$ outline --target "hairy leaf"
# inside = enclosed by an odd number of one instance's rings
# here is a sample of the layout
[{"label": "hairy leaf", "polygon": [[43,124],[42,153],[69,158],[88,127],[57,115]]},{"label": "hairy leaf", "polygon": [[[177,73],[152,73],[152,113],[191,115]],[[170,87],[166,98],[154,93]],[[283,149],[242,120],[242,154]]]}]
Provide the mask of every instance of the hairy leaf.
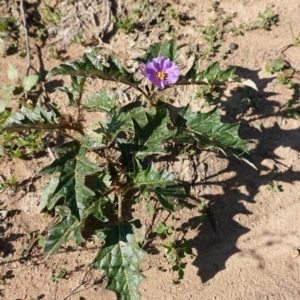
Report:
[{"label": "hairy leaf", "polygon": [[252,162],[248,148],[248,144],[238,136],[239,124],[227,124],[221,122],[220,115],[217,107],[209,112],[207,113],[193,113],[189,105],[184,110],[183,109],[175,120],[175,124],[178,128],[177,133],[175,138],[175,142],[180,143],[192,143],[196,141],[199,148],[215,148],[221,150],[226,155],[233,155],[240,159],[242,159],[253,167],[256,168]]},{"label": "hairy leaf", "polygon": [[107,202],[107,200],[100,198],[102,199],[100,199],[96,201],[95,202],[91,201],[90,206],[85,209],[83,216],[83,218],[86,218],[91,215],[95,217],[102,222],[107,222],[108,220],[108,218],[104,215],[103,211],[102,207],[103,208]]},{"label": "hairy leaf", "polygon": [[8,67],[7,71],[7,75],[9,80],[13,81],[17,79],[18,79],[18,70],[11,64],[9,64]]},{"label": "hairy leaf", "polygon": [[134,160],[133,187],[139,187],[141,193],[150,192],[154,192],[162,206],[170,211],[174,211],[180,209],[185,202],[186,198],[186,194],[183,186],[179,184],[179,181],[173,173],[169,173],[168,171],[164,169],[160,172],[156,172],[152,163],[150,165],[146,170],[143,170],[142,166],[138,160]]},{"label": "hairy leaf", "polygon": [[0,89],[0,94],[7,95],[13,94],[15,87],[14,85],[6,85]]},{"label": "hairy leaf", "polygon": [[98,129],[95,131],[99,133],[103,133],[112,140],[116,138],[120,132],[124,132],[129,131],[133,132],[134,125],[132,119],[136,119],[140,124],[147,124],[147,114],[146,116],[147,109],[144,108],[140,102],[134,102],[126,105],[120,108],[115,108],[110,111],[107,116],[100,124],[103,127]]},{"label": "hairy leaf", "polygon": [[109,112],[114,106],[116,95],[112,96],[108,94],[103,90],[101,91],[93,94],[86,98],[83,103],[83,107],[90,111],[96,111]]},{"label": "hairy leaf", "polygon": [[80,219],[87,204],[86,201],[95,195],[95,193],[85,185],[85,176],[96,173],[100,170],[99,166],[87,159],[85,154],[89,151],[89,147],[88,147],[76,140],[69,142],[53,149],[55,151],[59,153],[63,153],[63,155],[47,166],[40,171],[39,175],[60,173],[59,176],[59,182],[55,190],[50,196],[48,200],[47,207],[48,209],[52,209],[56,204],[59,199],[64,198],[64,205],[68,207],[71,211],[72,215]]},{"label": "hairy leaf", "polygon": [[196,75],[196,76],[192,81],[196,82],[201,81],[206,81],[206,82],[211,84],[215,83],[219,83],[231,81],[234,81],[237,77],[238,76],[234,75],[236,69],[234,68],[229,68],[225,70],[220,70],[219,67],[219,63],[218,61],[213,63],[206,69],[205,69]]},{"label": "hairy leaf", "polygon": [[3,98],[1,99],[0,100],[0,113],[2,113],[5,109],[7,105],[10,101],[12,99],[6,98],[7,99]]},{"label": "hairy leaf", "polygon": [[106,288],[116,293],[117,299],[128,300],[135,300],[139,299],[138,289],[139,285],[144,278],[140,272],[140,262],[147,253],[141,249],[135,239],[134,234],[135,229],[140,227],[140,222],[137,220],[131,223],[124,221],[117,225],[107,227],[102,231],[98,231],[97,235],[99,239],[103,240],[105,243],[92,264],[91,263],[92,268],[105,271],[108,281]]},{"label": "hairy leaf", "polygon": [[30,76],[26,76],[23,80],[23,84],[24,90],[25,92],[29,92],[38,81],[39,80],[39,76],[37,75],[28,75]]},{"label": "hairy leaf", "polygon": [[148,118],[148,122],[144,126],[140,126],[140,125],[137,121],[133,119],[134,127],[134,137],[132,141],[128,143],[127,142],[119,141],[118,142],[121,152],[121,158],[120,160],[123,165],[127,165],[132,162],[132,157],[135,156],[141,158],[151,154],[164,154],[167,152],[163,146],[164,141],[169,139],[174,136],[174,133],[168,129],[168,124],[171,123],[169,115],[167,109],[159,109],[154,116]]},{"label": "hairy leaf", "polygon": [[59,113],[58,109],[54,104],[48,103],[50,110],[48,111],[42,108],[41,103],[38,101],[35,108],[29,108],[23,105],[20,110],[16,113],[10,116],[6,121],[4,125],[6,130],[12,130],[19,131],[17,130],[35,129],[39,130],[55,128],[59,126],[60,113]]},{"label": "hairy leaf", "polygon": [[60,216],[59,222],[48,229],[49,234],[49,238],[45,242],[44,254],[47,257],[56,253],[57,253],[58,249],[67,242],[68,238],[72,238],[76,243],[81,243],[85,241],[81,235],[80,230],[80,224],[76,217],[72,215],[70,209],[64,206],[57,206],[56,211]]},{"label": "hairy leaf", "polygon": [[138,82],[134,73],[128,72],[114,56],[110,55],[107,60],[108,66],[101,63],[97,57],[92,53],[84,53],[84,55],[78,60],[74,62],[66,63],[60,65],[54,68],[47,74],[47,78],[56,75],[68,75],[73,76],[92,77],[96,77],[104,80],[115,81],[121,82],[133,86],[137,84]]},{"label": "hairy leaf", "polygon": [[39,205],[40,211],[44,210],[46,208],[49,201],[52,197],[59,183],[59,177],[57,176],[52,176],[51,179],[50,183],[42,188],[41,191],[41,199]]}]

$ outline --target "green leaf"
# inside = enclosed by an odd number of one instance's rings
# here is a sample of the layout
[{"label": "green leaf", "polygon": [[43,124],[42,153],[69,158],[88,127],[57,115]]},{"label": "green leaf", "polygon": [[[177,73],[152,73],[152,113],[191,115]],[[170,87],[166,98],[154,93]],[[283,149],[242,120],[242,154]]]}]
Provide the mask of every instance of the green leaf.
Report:
[{"label": "green leaf", "polygon": [[235,68],[229,68],[223,71],[219,69],[219,62],[217,61],[212,64],[206,69],[197,74],[195,81],[206,81],[211,84],[215,82],[223,82],[234,81],[235,77],[236,77],[234,74],[236,70]]},{"label": "green leaf", "polygon": [[83,218],[87,218],[88,216],[92,215],[102,222],[107,222],[108,220],[108,219],[104,214],[102,208],[107,202],[105,199],[100,199],[100,200],[93,202],[92,202],[90,206],[85,209],[83,216]]},{"label": "green leaf", "polygon": [[173,267],[172,265],[172,270],[175,271],[179,271],[180,267],[178,265],[174,265]]},{"label": "green leaf", "polygon": [[179,181],[173,173],[169,173],[167,170],[163,169],[162,171],[158,172],[155,171],[153,163],[144,171],[141,164],[137,159],[134,162],[134,172],[132,177],[133,181],[132,188],[139,187],[141,193],[150,192],[154,192],[162,206],[166,209],[171,211],[175,211],[181,208],[185,204],[186,198],[186,194],[183,186],[179,184]]},{"label": "green leaf", "polygon": [[30,108],[23,105],[20,110],[16,113],[10,116],[6,121],[5,126],[5,130],[13,130],[17,131],[20,130],[33,129],[42,130],[46,129],[57,128],[59,123],[60,115],[58,109],[54,104],[48,103],[49,108],[50,106],[50,111],[43,109],[40,102],[38,101],[35,108]]},{"label": "green leaf", "polygon": [[151,45],[150,45],[148,49],[143,49],[146,53],[146,54],[143,58],[139,57],[135,58],[134,60],[146,63],[157,57],[162,56],[168,57],[170,60],[175,62],[177,58],[177,49],[176,40],[169,40],[171,41],[166,40],[161,43],[155,43]]},{"label": "green leaf", "polygon": [[184,277],[184,273],[183,269],[179,269],[178,274],[179,278],[183,278]]},{"label": "green leaf", "polygon": [[10,101],[12,99],[0,99],[0,113],[2,113],[5,109],[7,105]]},{"label": "green leaf", "polygon": [[219,62],[217,61],[213,63],[210,66],[199,73],[197,74],[195,82],[196,81],[200,81],[205,79],[209,82],[211,82],[215,80],[219,70]]},{"label": "green leaf", "polygon": [[37,75],[28,75],[30,76],[26,76],[23,80],[23,84],[24,90],[25,92],[29,92],[32,88],[38,81],[39,80],[39,76]]},{"label": "green leaf", "polygon": [[12,64],[8,64],[7,75],[9,80],[13,81],[17,79],[18,79],[18,71]]},{"label": "green leaf", "polygon": [[[82,219],[86,218],[90,215],[92,215],[98,219],[103,222],[107,222],[108,220],[103,213],[103,207],[109,202],[113,196],[114,198],[114,193],[109,194],[104,197],[103,195],[109,191],[111,184],[111,176],[104,171],[99,174],[98,173],[93,176],[89,176],[89,188],[95,192],[95,196],[88,198],[85,202],[86,207],[82,215]],[[95,199],[99,199],[96,202]]]},{"label": "green leaf", "polygon": [[274,71],[280,71],[284,66],[284,64],[278,60],[275,60],[273,66]]},{"label": "green leaf", "polygon": [[41,189],[41,199],[39,205],[40,212],[46,208],[49,201],[52,197],[59,183],[59,177],[57,176],[52,176],[51,179],[50,183]]},{"label": "green leaf", "polygon": [[54,68],[47,74],[47,78],[56,75],[68,75],[73,76],[92,77],[96,77],[105,80],[121,82],[132,86],[137,85],[139,81],[137,79],[134,73],[129,73],[113,55],[109,56],[106,63],[109,64],[109,67],[101,63],[95,54],[91,53],[85,53],[78,61],[65,63],[60,65]]},{"label": "green leaf", "polygon": [[116,293],[117,299],[128,300],[135,300],[139,299],[138,289],[139,285],[144,278],[140,272],[140,263],[146,254],[146,252],[141,249],[135,239],[134,234],[135,230],[140,227],[140,222],[130,222],[124,221],[117,225],[107,227],[102,231],[97,231],[97,237],[105,242],[104,245],[91,265],[92,268],[102,270],[104,271],[108,280],[107,287],[110,290]]},{"label": "green leaf", "polygon": [[235,75],[236,68],[229,68],[225,70],[219,70],[219,62],[217,61],[213,63],[205,69],[196,74],[198,67],[195,60],[193,65],[186,75],[180,77],[180,78],[176,84],[191,84],[189,83],[195,84],[206,85],[208,84],[212,86],[215,85],[224,85],[230,82],[235,82],[250,86],[257,90],[257,88],[253,81],[249,80],[246,81],[239,77]]},{"label": "green leaf", "polygon": [[175,211],[181,208],[186,202],[186,198],[187,196],[183,187],[183,186],[173,183],[175,184],[171,184],[164,186],[166,187],[157,187],[154,191],[161,205],[166,209],[171,211]]},{"label": "green leaf", "polygon": [[9,95],[13,94],[15,87],[14,85],[6,85],[0,89],[0,94],[7,95]]},{"label": "green leaf", "polygon": [[148,213],[152,215],[155,213],[155,209],[151,204],[147,203],[146,204],[146,208]]},{"label": "green leaf", "polygon": [[71,87],[58,87],[57,89],[66,93],[69,99],[69,105],[72,106],[79,106],[82,95],[83,90],[85,82],[86,82],[86,78],[81,76],[71,76]]},{"label": "green leaf", "polygon": [[[133,122],[133,118],[141,124],[147,124],[147,109],[144,108],[140,102],[132,102],[120,108],[114,108],[108,113],[107,118],[100,122],[101,127],[95,131],[99,133],[104,133],[109,139],[113,140],[117,137],[119,133],[129,131],[133,132],[134,125]],[[148,113],[150,112],[148,109]]]},{"label": "green leaf", "polygon": [[46,257],[48,257],[53,254],[57,253],[58,249],[67,242],[67,241],[71,234],[73,238],[77,243],[81,243],[85,241],[81,235],[80,230],[80,224],[76,217],[72,215],[70,209],[64,206],[56,206],[56,213],[60,215],[60,219],[59,222],[48,229],[49,234],[49,238],[45,242],[44,253]]},{"label": "green leaf", "polygon": [[265,68],[266,72],[271,73],[274,71],[273,66],[269,65],[271,64],[266,64]]},{"label": "green leaf", "polygon": [[160,222],[158,226],[157,226],[155,230],[157,232],[155,233],[162,234],[166,231],[166,226],[165,222]]},{"label": "green leaf", "polygon": [[192,65],[190,68],[184,76],[183,75],[184,80],[189,81],[190,81],[196,77],[197,72],[199,65],[197,60],[195,58]]},{"label": "green leaf", "polygon": [[207,113],[193,113],[189,105],[187,105],[185,109],[181,111],[175,120],[175,124],[178,128],[177,133],[175,138],[175,142],[180,143],[192,143],[196,141],[199,148],[213,148],[221,150],[226,155],[233,155],[243,160],[256,169],[251,159],[248,148],[248,144],[238,136],[239,124],[227,124],[221,122],[220,115],[217,107],[209,112]]},{"label": "green leaf", "polygon": [[148,116],[148,122],[144,126],[140,126],[138,122],[132,118],[134,126],[134,137],[132,141],[128,143],[127,142],[119,141],[118,142],[121,152],[121,157],[120,161],[123,165],[127,165],[131,163],[133,156],[143,158],[148,155],[153,154],[165,154],[164,142],[174,136],[174,131],[169,130],[168,126],[171,122],[170,117],[166,109],[159,109],[154,116]]},{"label": "green leaf", "polygon": [[64,154],[48,166],[47,166],[40,171],[39,175],[60,173],[59,178],[59,182],[54,192],[51,191],[50,199],[48,199],[47,207],[49,210],[53,208],[60,199],[63,198],[66,206],[71,210],[72,215],[80,219],[87,204],[87,199],[91,198],[96,194],[85,185],[85,177],[99,171],[100,169],[98,165],[90,161],[86,158],[86,154],[90,149],[75,139],[74,141],[68,142],[60,146],[53,149],[56,152]]},{"label": "green leaf", "polygon": [[93,94],[85,99],[83,103],[83,107],[90,111],[96,111],[109,112],[114,106],[116,95],[112,96],[108,94],[103,90],[101,91]]}]

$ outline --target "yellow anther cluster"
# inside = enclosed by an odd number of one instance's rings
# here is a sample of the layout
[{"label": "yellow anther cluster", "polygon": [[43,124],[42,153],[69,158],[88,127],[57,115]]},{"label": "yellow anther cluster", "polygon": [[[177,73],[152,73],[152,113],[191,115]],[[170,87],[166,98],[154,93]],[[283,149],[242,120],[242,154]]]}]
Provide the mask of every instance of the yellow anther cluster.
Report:
[{"label": "yellow anther cluster", "polygon": [[163,80],[165,79],[166,75],[164,72],[158,72],[157,75],[158,79]]}]

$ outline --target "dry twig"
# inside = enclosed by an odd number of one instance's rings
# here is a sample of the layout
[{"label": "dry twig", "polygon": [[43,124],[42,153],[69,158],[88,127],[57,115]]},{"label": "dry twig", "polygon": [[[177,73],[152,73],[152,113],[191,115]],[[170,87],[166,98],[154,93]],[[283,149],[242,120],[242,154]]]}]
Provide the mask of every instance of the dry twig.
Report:
[{"label": "dry twig", "polygon": [[[87,284],[89,283],[85,282],[84,281],[84,280],[87,275],[91,270],[90,268],[88,271],[83,274],[83,276],[80,281],[78,285],[74,288],[65,296],[64,296],[62,300],[66,300],[67,298],[76,293],[81,292],[90,288],[94,286],[94,283]],[[84,288],[79,291],[77,290],[84,285]],[[102,276],[101,281],[103,280],[104,276]]]},{"label": "dry twig", "polygon": [[[29,45],[29,41],[27,27],[26,19],[25,15],[24,6],[24,1],[22,0],[20,2],[20,8],[22,15],[23,24],[25,37],[26,50],[27,58],[27,65],[26,76],[28,76],[30,68],[31,69],[32,69],[37,73],[38,73],[33,67],[31,63],[30,50]],[[27,94],[26,93],[25,98],[27,98]]]},{"label": "dry twig", "polygon": [[106,0],[106,19],[105,23],[101,29],[96,34],[96,38],[98,38],[99,42],[102,42],[102,40],[109,27],[111,20],[111,0]]}]

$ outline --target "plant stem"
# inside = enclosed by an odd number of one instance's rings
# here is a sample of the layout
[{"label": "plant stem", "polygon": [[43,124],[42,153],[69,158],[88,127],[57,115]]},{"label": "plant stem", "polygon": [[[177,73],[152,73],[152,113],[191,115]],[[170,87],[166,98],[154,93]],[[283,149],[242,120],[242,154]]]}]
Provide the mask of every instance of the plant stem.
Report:
[{"label": "plant stem", "polygon": [[122,218],[122,198],[121,194],[118,194],[118,223],[120,223]]},{"label": "plant stem", "polygon": [[134,88],[144,95],[148,100],[151,99],[152,95],[149,97],[149,95],[147,95],[145,91],[137,86],[133,85],[129,85]]}]

